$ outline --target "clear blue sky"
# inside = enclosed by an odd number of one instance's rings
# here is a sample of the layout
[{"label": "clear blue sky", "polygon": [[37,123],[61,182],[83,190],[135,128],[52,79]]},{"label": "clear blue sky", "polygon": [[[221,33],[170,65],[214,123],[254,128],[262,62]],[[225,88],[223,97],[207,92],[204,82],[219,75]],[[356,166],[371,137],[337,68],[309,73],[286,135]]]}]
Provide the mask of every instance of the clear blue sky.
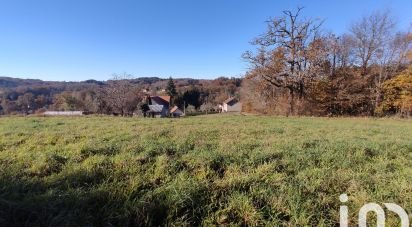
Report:
[{"label": "clear blue sky", "polygon": [[247,66],[241,58],[243,52],[252,48],[248,42],[265,30],[264,21],[271,16],[279,15],[283,9],[293,9],[297,6],[306,6],[304,14],[309,17],[319,17],[326,20],[325,28],[338,34],[347,30],[349,24],[364,14],[377,9],[389,8],[395,16],[401,27],[406,28],[412,21],[412,0],[383,1],[377,0],[311,1],[237,0],[60,0],[0,0],[0,76],[8,76],[24,78],[36,78],[46,80],[57,80],[76,81],[90,79],[106,80],[113,73],[126,72],[138,77],[143,76],[213,78],[220,76],[239,76],[246,71]]}]

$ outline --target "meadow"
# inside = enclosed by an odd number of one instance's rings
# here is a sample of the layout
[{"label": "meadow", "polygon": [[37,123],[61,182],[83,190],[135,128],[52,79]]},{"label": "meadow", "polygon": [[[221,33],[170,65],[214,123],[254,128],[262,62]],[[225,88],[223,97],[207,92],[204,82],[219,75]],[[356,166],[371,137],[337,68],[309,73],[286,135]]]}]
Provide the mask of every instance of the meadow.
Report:
[{"label": "meadow", "polygon": [[[0,117],[0,226],[232,226],[336,226],[339,222],[339,195],[347,192],[351,224],[356,223],[359,208],[368,202],[394,202],[401,206],[411,215],[412,209],[412,121],[399,119],[280,117],[213,115],[174,119],[148,119],[92,116],[80,117]],[[389,227],[398,224],[396,216],[388,215],[387,220]]]}]

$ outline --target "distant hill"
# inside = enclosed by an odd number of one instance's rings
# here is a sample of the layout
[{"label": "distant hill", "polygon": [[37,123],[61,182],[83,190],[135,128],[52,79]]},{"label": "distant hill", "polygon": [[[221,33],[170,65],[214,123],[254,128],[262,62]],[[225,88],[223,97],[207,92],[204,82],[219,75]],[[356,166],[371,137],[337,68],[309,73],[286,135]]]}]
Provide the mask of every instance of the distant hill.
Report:
[{"label": "distant hill", "polygon": [[[105,81],[100,81],[92,79],[87,80],[78,82],[52,81],[45,81],[37,79],[24,79],[9,77],[0,77],[0,90],[13,90],[17,89],[24,90],[31,90],[34,88],[49,88],[63,90],[75,90],[82,89],[86,88],[90,86],[104,86],[111,80]],[[134,78],[129,80],[131,83],[141,87],[155,89],[165,88],[167,83],[168,79],[161,78],[157,77],[140,77],[138,78]],[[203,79],[181,78],[173,79],[177,87],[200,86],[200,87],[220,81],[218,84],[223,84],[220,82],[230,80],[229,78],[224,77],[220,77],[213,80]],[[241,79],[231,78],[232,79],[240,80]]]},{"label": "distant hill", "polygon": [[0,77],[0,88],[15,88],[21,86],[25,86],[42,85],[46,85],[52,83],[60,83],[58,82],[46,82],[41,80],[35,79],[23,79],[7,77]]},{"label": "distant hill", "polygon": [[[70,84],[71,85],[83,85],[87,84],[104,85],[108,82],[106,81],[100,81],[92,79],[87,80],[78,82],[53,81],[45,81],[37,79],[24,79],[9,77],[0,77],[0,89],[11,89],[19,87],[34,86],[62,86]],[[165,79],[157,77],[140,77],[138,78],[130,79],[130,83],[141,85],[163,85],[169,79]],[[174,81],[179,84],[187,84],[194,85],[199,83],[200,81],[207,82],[213,81],[214,80],[200,79],[202,80],[197,79],[185,78],[174,79]]]}]

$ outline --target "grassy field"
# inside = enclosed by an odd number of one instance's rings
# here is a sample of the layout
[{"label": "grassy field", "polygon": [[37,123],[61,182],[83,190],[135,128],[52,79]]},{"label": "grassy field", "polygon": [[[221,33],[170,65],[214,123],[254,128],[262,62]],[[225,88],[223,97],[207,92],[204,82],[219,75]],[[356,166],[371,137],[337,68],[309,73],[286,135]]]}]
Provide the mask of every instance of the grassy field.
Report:
[{"label": "grassy field", "polygon": [[[293,118],[213,115],[179,119],[148,119],[105,117],[70,117],[66,118],[16,117],[0,118],[0,226],[125,226],[129,225],[210,226],[218,225],[253,226],[261,225],[280,226],[336,226],[339,222],[339,195],[346,192],[349,196],[350,223],[356,223],[359,208],[367,202],[396,202],[410,214],[412,210],[412,121],[391,119],[369,119]],[[396,216],[389,216],[387,221],[390,226],[396,224]]]}]

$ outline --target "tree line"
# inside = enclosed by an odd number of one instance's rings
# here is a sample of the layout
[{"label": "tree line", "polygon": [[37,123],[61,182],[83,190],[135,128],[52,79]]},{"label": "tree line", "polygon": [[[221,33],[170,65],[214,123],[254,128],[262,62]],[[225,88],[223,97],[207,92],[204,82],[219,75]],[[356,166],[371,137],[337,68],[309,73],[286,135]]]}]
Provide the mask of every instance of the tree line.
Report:
[{"label": "tree line", "polygon": [[390,114],[412,115],[412,87],[410,63],[412,57],[411,50],[412,37],[410,30],[402,31],[396,30],[397,26],[389,11],[377,11],[363,17],[351,24],[348,32],[341,35],[337,35],[323,30],[323,21],[303,17],[303,8],[298,8],[294,11],[284,11],[281,16],[267,20],[267,31],[255,39],[251,43],[256,46],[256,50],[244,53],[243,57],[249,64],[250,68],[244,79],[241,93],[245,111],[252,112],[292,115],[359,115],[378,116]]},{"label": "tree line", "polygon": [[75,110],[93,114],[101,114],[125,116],[129,116],[146,111],[143,106],[145,104],[145,96],[150,95],[168,95],[172,96],[172,105],[176,105],[182,109],[185,108],[190,111],[214,111],[219,103],[221,103],[230,96],[234,96],[239,93],[241,82],[241,78],[232,78],[222,77],[212,80],[144,78],[136,78],[126,73],[121,74],[114,74],[110,80],[106,81],[101,81],[89,80],[81,82],[50,82],[26,80],[20,80],[9,78],[0,78],[0,114],[26,114],[41,113],[47,110],[62,111],[71,111]]}]

